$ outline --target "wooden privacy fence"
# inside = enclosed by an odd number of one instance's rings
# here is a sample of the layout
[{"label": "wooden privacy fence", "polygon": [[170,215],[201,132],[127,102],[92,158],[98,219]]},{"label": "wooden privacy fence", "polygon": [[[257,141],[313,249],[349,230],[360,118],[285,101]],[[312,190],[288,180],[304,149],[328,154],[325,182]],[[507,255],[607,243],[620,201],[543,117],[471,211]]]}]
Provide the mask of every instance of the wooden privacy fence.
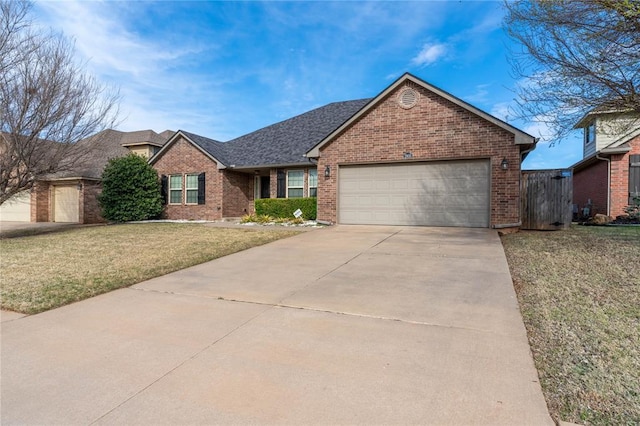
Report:
[{"label": "wooden privacy fence", "polygon": [[572,174],[570,170],[562,169],[555,170],[541,170],[523,171],[521,178],[521,213],[522,229],[539,230],[556,230],[569,228],[571,224],[573,211],[572,200]]}]

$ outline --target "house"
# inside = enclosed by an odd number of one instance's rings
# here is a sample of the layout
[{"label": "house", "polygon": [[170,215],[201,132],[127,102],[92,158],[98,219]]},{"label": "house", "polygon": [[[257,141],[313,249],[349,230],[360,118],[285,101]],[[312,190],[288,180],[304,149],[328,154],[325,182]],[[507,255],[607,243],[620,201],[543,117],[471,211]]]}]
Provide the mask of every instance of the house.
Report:
[{"label": "house", "polygon": [[170,219],[197,219],[216,220],[228,217],[237,217],[253,211],[254,200],[261,198],[285,198],[317,196],[318,220],[329,223],[488,227],[498,228],[518,227],[520,223],[520,164],[527,154],[535,148],[535,138],[407,72],[374,98],[330,104],[224,143],[184,131],[177,131],[150,162],[162,177],[166,193],[166,217]]},{"label": "house", "polygon": [[599,107],[588,113],[575,125],[575,129],[583,129],[583,159],[573,165],[573,203],[579,215],[592,216],[602,214],[615,217],[624,214],[624,208],[632,203],[633,197],[640,197],[640,116],[636,113],[613,108]]},{"label": "house", "polygon": [[109,129],[78,142],[78,147],[86,152],[86,160],[72,170],[53,174],[37,181],[31,191],[24,191],[0,206],[0,220],[43,222],[62,222],[95,223],[103,222],[97,197],[101,190],[101,177],[104,167],[111,158],[123,156],[133,152],[146,158],[153,156],[174,132],[166,131],[159,134],[151,130],[125,132]]}]

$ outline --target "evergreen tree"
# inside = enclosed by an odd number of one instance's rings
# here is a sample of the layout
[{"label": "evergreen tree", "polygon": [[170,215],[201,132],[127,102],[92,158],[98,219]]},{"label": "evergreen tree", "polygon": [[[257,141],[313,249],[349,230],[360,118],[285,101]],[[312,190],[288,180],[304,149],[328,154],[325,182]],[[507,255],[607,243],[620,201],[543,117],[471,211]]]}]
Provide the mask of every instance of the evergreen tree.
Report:
[{"label": "evergreen tree", "polygon": [[152,219],[158,217],[163,210],[160,184],[156,170],[149,165],[146,159],[132,153],[127,156],[111,159],[105,168],[102,177],[103,190],[99,197],[99,201],[102,209],[102,216],[109,221],[122,222]]}]

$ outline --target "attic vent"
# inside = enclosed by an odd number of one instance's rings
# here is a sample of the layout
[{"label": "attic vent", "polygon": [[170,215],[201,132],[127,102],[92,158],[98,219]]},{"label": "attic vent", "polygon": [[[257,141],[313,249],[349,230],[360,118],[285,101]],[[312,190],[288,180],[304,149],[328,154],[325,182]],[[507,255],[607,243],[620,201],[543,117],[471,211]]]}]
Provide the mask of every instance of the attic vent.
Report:
[{"label": "attic vent", "polygon": [[397,102],[402,108],[409,109],[413,107],[417,104],[418,98],[418,92],[410,88],[406,88],[400,92],[398,96]]}]

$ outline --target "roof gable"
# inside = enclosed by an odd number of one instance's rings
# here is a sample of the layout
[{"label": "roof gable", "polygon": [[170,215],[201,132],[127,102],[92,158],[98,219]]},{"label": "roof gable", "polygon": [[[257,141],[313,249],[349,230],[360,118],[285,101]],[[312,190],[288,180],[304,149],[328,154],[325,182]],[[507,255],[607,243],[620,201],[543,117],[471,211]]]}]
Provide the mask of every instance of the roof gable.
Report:
[{"label": "roof gable", "polygon": [[365,105],[361,109],[309,150],[305,155],[312,158],[318,157],[320,153],[320,149],[331,141],[363,116],[391,93],[408,81],[410,81],[468,111],[482,118],[514,135],[515,145],[533,145],[537,142],[536,138],[487,113],[471,105],[447,92],[432,85],[408,73],[406,73],[398,79]]},{"label": "roof gable", "polygon": [[227,153],[226,144],[221,142],[198,135],[181,130],[177,130],[173,135],[155,155],[149,159],[149,164],[154,164],[159,159],[166,154],[177,141],[182,138],[192,145],[217,164],[218,169],[224,169],[229,163],[227,159],[228,155]]}]

